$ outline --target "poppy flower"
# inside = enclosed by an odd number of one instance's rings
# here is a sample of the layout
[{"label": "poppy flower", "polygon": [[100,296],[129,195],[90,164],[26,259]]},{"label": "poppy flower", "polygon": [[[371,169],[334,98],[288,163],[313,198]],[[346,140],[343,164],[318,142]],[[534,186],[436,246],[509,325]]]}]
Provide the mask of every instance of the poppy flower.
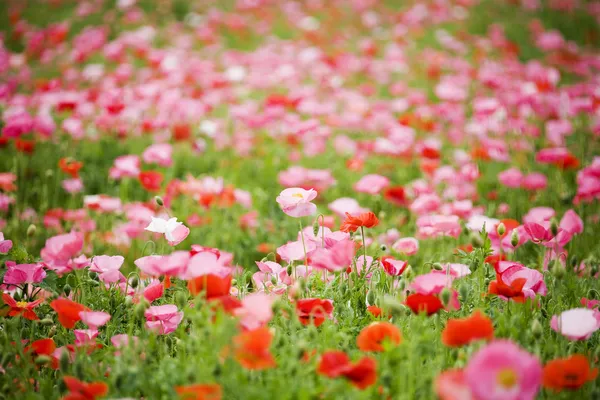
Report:
[{"label": "poppy flower", "polygon": [[276,363],[269,350],[273,337],[271,331],[266,327],[262,327],[257,329],[240,333],[233,338],[234,350],[234,354],[236,359],[244,368],[252,370],[261,370],[275,367]]},{"label": "poppy flower", "polygon": [[452,369],[443,372],[436,377],[434,384],[434,389],[440,400],[473,400],[473,395],[465,380],[465,375],[463,370],[459,369]]},{"label": "poppy flower", "polygon": [[24,353],[30,354],[35,357],[41,355],[43,355],[51,357],[51,365],[52,369],[58,369],[59,365],[59,360],[54,356],[54,352],[56,349],[56,344],[52,338],[47,338],[45,339],[40,339],[33,342],[29,345],[24,348]]},{"label": "poppy flower", "polygon": [[93,400],[107,394],[108,390],[108,386],[102,382],[96,382],[88,383],[80,381],[74,377],[70,376],[66,376],[63,378],[69,392],[62,400]]},{"label": "poppy flower", "polygon": [[175,390],[181,399],[188,400],[220,400],[222,397],[222,389],[220,385],[216,384],[191,384],[193,385],[177,386],[176,385]]},{"label": "poppy flower", "polygon": [[10,307],[8,314],[8,316],[14,317],[15,316],[21,316],[24,318],[31,320],[40,320],[33,310],[33,309],[43,302],[43,299],[40,299],[33,302],[16,301],[9,295],[3,292],[2,297],[4,303]]},{"label": "poppy flower", "polygon": [[138,178],[141,184],[147,191],[152,192],[156,192],[160,190],[163,179],[163,174],[159,172],[155,171],[144,171],[139,174]]},{"label": "poppy flower", "polygon": [[315,214],[317,210],[317,206],[310,202],[315,199],[318,193],[313,189],[307,190],[300,188],[287,188],[282,191],[276,200],[284,213],[291,217],[298,218]]},{"label": "poppy flower", "polygon": [[55,310],[58,315],[58,319],[62,326],[68,329],[73,329],[77,322],[81,320],[80,312],[85,311],[89,311],[89,309],[81,304],[75,302],[65,298],[60,298],[55,300],[50,303],[51,308]]},{"label": "poppy flower", "polygon": [[384,192],[384,198],[391,203],[400,206],[406,206],[407,202],[405,191],[402,186],[396,186],[392,187],[388,187]]},{"label": "poppy flower", "polygon": [[340,228],[340,231],[345,232],[355,232],[358,228],[362,227],[371,228],[377,226],[379,223],[379,221],[375,214],[371,212],[365,212],[357,216],[353,216],[346,212],[346,218],[343,222]]},{"label": "poppy flower", "polygon": [[328,299],[310,298],[305,299],[299,299],[296,303],[296,309],[300,322],[304,325],[308,325],[312,322],[317,327],[321,325],[325,320],[327,318],[331,319],[333,310],[333,301]]},{"label": "poppy flower", "polygon": [[17,150],[18,151],[27,154],[32,154],[34,151],[36,142],[32,140],[28,140],[20,139],[20,138],[15,140],[15,146]]},{"label": "poppy flower", "polygon": [[61,158],[59,161],[59,167],[64,173],[68,174],[73,178],[77,178],[79,175],[79,171],[83,166],[83,162],[76,161],[70,158]]},{"label": "poppy flower", "polygon": [[485,340],[489,340],[493,338],[494,334],[494,328],[491,320],[480,312],[476,310],[470,317],[459,319],[449,319],[445,328],[442,334],[442,341],[446,346],[457,347],[471,343],[472,341],[484,339]]},{"label": "poppy flower", "polygon": [[548,389],[557,392],[564,390],[577,390],[587,382],[595,380],[598,375],[598,368],[591,369],[587,359],[584,355],[576,354],[569,357],[557,359],[550,361],[545,365],[543,372],[543,386]]},{"label": "poppy flower", "polygon": [[424,294],[416,293],[410,295],[406,298],[405,303],[415,314],[419,314],[421,312],[425,312],[428,316],[432,315],[436,313],[444,307],[440,299],[436,296],[432,294]]},{"label": "poppy flower", "polygon": [[388,322],[375,322],[364,328],[357,337],[357,345],[360,350],[365,351],[383,352],[385,350],[382,344],[386,341],[394,345],[398,345],[402,341],[400,330],[394,325]]},{"label": "poppy flower", "polygon": [[188,282],[188,289],[193,296],[197,296],[199,293],[204,292],[207,299],[211,299],[229,295],[231,286],[232,276],[230,275],[223,277],[213,274],[208,274],[194,278]]},{"label": "poppy flower", "polygon": [[374,305],[372,305],[367,307],[367,310],[373,317],[378,318],[382,316],[383,315],[383,311],[381,308]]},{"label": "poppy flower", "polygon": [[372,358],[368,357],[364,357],[356,363],[351,363],[349,358],[343,351],[332,350],[324,353],[321,357],[319,365],[317,369],[317,373],[332,378],[334,378],[342,376],[350,381],[353,385],[362,390],[374,384],[377,380],[376,367],[376,361]]},{"label": "poppy flower", "polygon": [[175,141],[185,141],[190,139],[191,137],[191,129],[189,125],[185,124],[177,124],[172,127],[172,134]]},{"label": "poppy flower", "polygon": [[396,260],[390,256],[381,257],[380,261],[386,273],[392,276],[400,276],[405,271],[408,266],[408,262],[401,260]]},{"label": "poppy flower", "polygon": [[525,302],[525,296],[523,292],[523,288],[526,282],[527,282],[526,278],[520,278],[516,279],[508,285],[504,283],[502,279],[501,274],[497,274],[497,280],[489,283],[488,293],[496,295],[501,296],[507,299],[511,299],[516,302],[522,303]]}]

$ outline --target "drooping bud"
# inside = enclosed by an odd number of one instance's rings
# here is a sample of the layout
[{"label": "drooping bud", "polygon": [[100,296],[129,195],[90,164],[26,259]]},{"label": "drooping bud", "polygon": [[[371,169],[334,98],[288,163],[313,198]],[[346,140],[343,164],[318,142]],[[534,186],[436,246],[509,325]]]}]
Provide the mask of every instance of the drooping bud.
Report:
[{"label": "drooping bud", "polygon": [[501,222],[501,223],[498,224],[497,229],[497,234],[502,237],[506,232],[506,228],[505,224]]},{"label": "drooping bud", "polygon": [[441,291],[440,297],[444,306],[448,306],[449,303],[452,295],[452,294],[450,290],[451,289],[445,288]]},{"label": "drooping bud", "polygon": [[131,278],[130,282],[130,286],[134,289],[137,288],[137,287],[139,283],[139,279],[137,275],[135,275]]},{"label": "drooping bud", "polygon": [[553,218],[551,219],[550,230],[553,236],[556,236],[558,233],[558,229],[559,227],[556,218]]},{"label": "drooping bud", "polygon": [[543,328],[541,324],[538,319],[534,319],[531,325],[531,332],[534,338],[538,339],[541,338],[541,337],[543,333]]},{"label": "drooping bud", "polygon": [[369,290],[366,297],[366,305],[369,306],[374,305],[376,302],[377,297],[375,291],[373,290]]},{"label": "drooping bud", "polygon": [[435,263],[433,263],[432,266],[434,270],[438,270],[439,271],[443,270],[443,267],[441,263],[437,262]]},{"label": "drooping bud", "polygon": [[511,235],[511,244],[514,248],[515,247],[519,244],[519,239],[520,241],[519,235],[517,231],[517,229],[513,229]]},{"label": "drooping bud", "polygon": [[89,271],[88,276],[91,280],[98,280],[98,274],[95,272],[90,272]]},{"label": "drooping bud", "polygon": [[159,196],[155,196],[154,199],[157,205],[162,207],[163,205],[164,207],[164,202],[162,198]]},{"label": "drooping bud", "polygon": [[77,286],[77,280],[76,276],[72,273],[68,275],[66,282],[68,284],[72,287],[75,286]]},{"label": "drooping bud", "polygon": [[63,291],[66,297],[67,295],[67,298],[70,294],[72,290],[71,286],[69,284],[65,284],[64,288],[63,286]]},{"label": "drooping bud", "polygon": [[317,236],[319,231],[319,228],[318,217],[313,224],[313,233],[315,237]]},{"label": "drooping bud", "polygon": [[469,289],[467,285],[466,284],[462,284],[459,288],[459,294],[462,301],[463,301],[468,297]]},{"label": "drooping bud", "polygon": [[143,299],[135,306],[134,310],[134,314],[140,319],[144,318],[145,311],[147,310],[150,305],[148,301],[144,299]]},{"label": "drooping bud", "polygon": [[50,326],[55,322],[50,318],[44,318],[39,321],[40,324],[46,326]]},{"label": "drooping bud", "polygon": [[555,260],[551,268],[550,269],[553,274],[556,278],[560,278],[564,277],[566,271],[565,270],[561,264]]},{"label": "drooping bud", "polygon": [[473,246],[474,247],[478,248],[483,246],[483,242],[481,236],[477,233],[473,232],[470,236],[470,241]]},{"label": "drooping bud", "polygon": [[37,228],[35,224],[30,224],[27,229],[27,236],[30,237],[34,236],[36,234]]},{"label": "drooping bud", "polygon": [[293,268],[291,264],[287,266],[286,272],[288,276],[292,276],[293,272]]},{"label": "drooping bud", "polygon": [[46,355],[38,355],[40,356],[36,357],[35,362],[38,365],[44,365],[48,364],[52,360],[50,356]]}]

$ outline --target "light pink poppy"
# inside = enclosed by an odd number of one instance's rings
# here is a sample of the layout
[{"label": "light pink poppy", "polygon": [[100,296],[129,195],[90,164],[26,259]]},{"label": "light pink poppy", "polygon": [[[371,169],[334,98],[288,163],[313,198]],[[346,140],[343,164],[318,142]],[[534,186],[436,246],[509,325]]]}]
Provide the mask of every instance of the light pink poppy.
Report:
[{"label": "light pink poppy", "polygon": [[109,177],[113,179],[121,179],[126,177],[133,178],[137,178],[141,172],[140,165],[140,160],[138,156],[134,155],[125,155],[117,157],[114,161],[114,164],[109,171]]},{"label": "light pink poppy", "polygon": [[73,332],[75,336],[75,340],[74,344],[77,346],[84,346],[96,344],[95,340],[98,335],[98,330],[94,329],[80,330],[82,329],[74,329]]},{"label": "light pink poppy", "polygon": [[417,293],[425,295],[434,294],[438,294],[445,288],[450,288],[454,279],[452,275],[448,275],[445,273],[433,272],[416,276],[410,286],[410,289]]},{"label": "light pink poppy", "polygon": [[173,149],[171,145],[167,143],[158,143],[150,146],[143,152],[142,157],[143,161],[147,164],[157,164],[163,167],[169,167],[173,164],[172,155]]},{"label": "light pink poppy", "polygon": [[470,274],[471,274],[471,270],[467,265],[459,263],[447,263],[443,265],[443,271],[437,271],[437,273],[445,273],[449,271],[450,275],[455,278],[461,278]]},{"label": "light pink poppy", "polygon": [[571,340],[586,340],[590,338],[594,332],[600,329],[600,312],[589,308],[575,308],[563,312],[558,315],[554,315],[551,320],[551,328]]},{"label": "light pink poppy", "polygon": [[537,190],[544,190],[547,186],[547,179],[545,175],[540,173],[530,173],[524,177],[522,181],[522,185],[525,189],[534,191]]},{"label": "light pink poppy", "polygon": [[276,200],[279,204],[283,212],[289,216],[296,218],[298,218],[315,214],[317,210],[317,206],[310,202],[316,198],[317,193],[314,189],[306,190],[299,188],[289,188],[283,190],[277,198]]},{"label": "light pink poppy", "polygon": [[342,270],[346,268],[351,264],[355,254],[356,248],[353,240],[348,239],[344,239],[334,243],[334,244],[325,248],[318,248],[310,253],[310,265],[313,267],[333,272]]},{"label": "light pink poppy", "polygon": [[124,256],[112,256],[102,255],[100,256],[95,256],[92,260],[89,271],[98,273],[98,276],[101,281],[108,284],[118,282],[125,279],[120,270],[120,269],[124,262]]},{"label": "light pink poppy", "polygon": [[584,227],[583,220],[579,216],[574,210],[570,209],[570,210],[566,211],[561,220],[559,226],[562,229],[569,232],[574,235],[575,234],[582,234]]},{"label": "light pink poppy", "polygon": [[273,317],[272,305],[276,298],[263,293],[253,293],[248,295],[241,300],[242,306],[234,311],[235,315],[240,318],[240,323],[245,330],[253,330],[266,325]]},{"label": "light pink poppy", "polygon": [[73,194],[80,193],[84,188],[82,180],[79,178],[74,178],[72,179],[68,179],[61,181],[61,185],[65,191],[71,194]]},{"label": "light pink poppy", "polygon": [[549,207],[535,207],[531,209],[527,213],[523,218],[523,224],[530,223],[535,223],[542,224],[545,222],[549,222],[556,214],[555,210]]},{"label": "light pink poppy", "polygon": [[84,197],[84,206],[89,209],[101,212],[108,213],[112,213],[120,211],[122,207],[122,203],[120,198],[112,197],[104,195],[89,195]]},{"label": "light pink poppy", "polygon": [[512,188],[517,188],[521,187],[523,180],[523,174],[518,169],[514,168],[509,169],[504,171],[498,174],[498,178],[501,184],[507,187]]},{"label": "light pink poppy", "polygon": [[353,216],[369,211],[368,209],[360,206],[357,200],[350,198],[345,197],[337,199],[329,204],[328,208],[341,218],[344,219],[346,212]]},{"label": "light pink poppy", "polygon": [[509,340],[496,340],[486,345],[474,354],[464,370],[465,381],[471,390],[473,397],[482,400],[533,400],[540,388],[542,377],[542,366],[538,358],[524,350]]},{"label": "light pink poppy", "polygon": [[74,261],[83,248],[83,234],[79,232],[72,232],[67,234],[59,235],[47,239],[45,246],[40,252],[43,262],[50,268],[56,271],[60,274],[71,271],[73,269],[79,269],[85,266]]},{"label": "light pink poppy", "polygon": [[436,393],[441,400],[473,400],[474,398],[469,387],[466,382],[464,371],[459,369],[454,369],[452,370],[448,370],[441,373],[435,379],[434,385]]},{"label": "light pink poppy", "polygon": [[302,241],[287,242],[289,243],[281,246],[277,249],[277,253],[283,260],[287,262],[291,262],[305,259],[305,249],[307,254],[317,249],[315,242],[305,240],[304,246]]},{"label": "light pink poppy", "polygon": [[167,241],[172,247],[177,245],[187,238],[190,232],[189,228],[185,226],[182,222],[178,222],[176,217],[167,219],[151,217],[151,221],[145,229],[146,230],[151,232],[164,234]]},{"label": "light pink poppy", "polygon": [[397,240],[392,246],[393,249],[408,256],[411,256],[417,253],[419,249],[419,241],[412,237],[402,238]]},{"label": "light pink poppy", "polygon": [[451,236],[456,238],[459,236],[462,229],[459,221],[459,217],[455,215],[438,215],[435,214],[431,215],[425,215],[418,218],[416,222],[418,230],[416,236],[420,239],[430,238],[440,236]]},{"label": "light pink poppy", "polygon": [[134,261],[134,263],[141,271],[150,276],[154,277],[158,277],[162,275],[169,276],[176,276],[186,269],[190,258],[191,258],[189,251],[177,251],[165,256],[157,255],[153,255],[142,257]]},{"label": "light pink poppy", "polygon": [[145,312],[146,322],[146,327],[160,335],[168,334],[176,330],[182,320],[184,315],[183,312],[179,312],[176,305],[166,304],[167,305],[153,306],[149,307]]},{"label": "light pink poppy", "polygon": [[124,347],[130,344],[131,343],[137,343],[139,340],[139,338],[135,336],[130,336],[126,334],[118,334],[111,337],[111,342],[114,347],[119,348]]},{"label": "light pink poppy", "polygon": [[44,269],[43,264],[17,264],[11,261],[7,261],[6,264],[7,269],[4,278],[3,283],[6,285],[22,285],[26,283],[41,283],[46,276],[46,272]]},{"label": "light pink poppy", "polygon": [[104,325],[111,319],[111,315],[105,312],[97,311],[81,311],[79,314],[83,323],[87,325],[90,329],[95,330]]},{"label": "light pink poppy", "polygon": [[379,175],[375,174],[371,174],[362,177],[354,186],[354,190],[361,193],[365,193],[374,195],[379,193],[390,184],[389,178]]}]

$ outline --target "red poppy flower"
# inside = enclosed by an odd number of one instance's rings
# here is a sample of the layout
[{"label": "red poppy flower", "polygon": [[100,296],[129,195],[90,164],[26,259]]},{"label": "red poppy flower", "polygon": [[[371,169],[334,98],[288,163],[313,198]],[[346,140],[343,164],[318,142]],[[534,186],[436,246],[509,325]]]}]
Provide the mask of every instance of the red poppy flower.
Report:
[{"label": "red poppy flower", "polygon": [[20,138],[15,140],[15,146],[18,151],[27,154],[31,154],[34,152],[35,148],[35,144],[36,144],[34,140],[30,140],[20,139]]},{"label": "red poppy flower", "polygon": [[360,389],[364,389],[374,384],[377,378],[376,369],[376,364],[375,360],[369,357],[365,357],[354,364],[351,363],[349,357],[342,351],[332,350],[324,353],[321,357],[319,365],[317,369],[317,373],[331,378],[335,378],[341,376],[351,381],[352,384]]},{"label": "red poppy flower", "polygon": [[317,369],[317,372],[322,375],[332,378],[337,377],[341,375],[345,372],[347,367],[350,363],[350,359],[345,352],[336,350],[332,350],[326,352],[322,354],[319,365]]},{"label": "red poppy flower", "polygon": [[473,341],[480,340],[491,340],[494,335],[494,328],[491,320],[480,312],[476,310],[470,317],[459,319],[449,319],[445,328],[442,334],[442,341],[446,346],[455,347],[459,347],[468,344]]},{"label": "red poppy flower", "polygon": [[436,296],[431,294],[427,295],[416,293],[410,295],[406,298],[405,303],[415,314],[419,314],[421,312],[425,312],[428,316],[432,315],[436,313],[444,307],[440,299]]},{"label": "red poppy flower", "polygon": [[496,295],[505,297],[514,301],[521,303],[525,302],[524,294],[522,290],[526,282],[526,278],[521,278],[515,279],[509,286],[502,281],[501,274],[497,274],[497,280],[489,283],[488,293]]},{"label": "red poppy flower", "polygon": [[379,221],[375,214],[371,212],[367,212],[355,217],[350,215],[349,213],[346,213],[346,218],[341,225],[340,230],[344,232],[355,232],[358,228],[362,227],[371,228],[378,225]]},{"label": "red poppy flower", "polygon": [[159,172],[155,171],[145,171],[140,173],[138,177],[140,182],[145,189],[150,192],[156,192],[160,190],[163,179],[163,174]]},{"label": "red poppy flower", "polygon": [[51,357],[51,369],[58,369],[59,365],[59,359],[52,355],[56,348],[56,345],[53,339],[49,338],[46,339],[41,339],[33,342],[29,345],[24,348],[24,353],[29,354],[33,356],[45,355]]},{"label": "red poppy flower", "polygon": [[308,325],[312,322],[317,327],[321,325],[325,320],[325,318],[330,318],[333,311],[333,302],[327,299],[311,298],[306,299],[299,299],[296,303],[296,309],[300,322],[304,325]]},{"label": "red poppy flower", "polygon": [[236,359],[244,368],[252,370],[261,370],[271,368],[276,366],[275,361],[269,350],[273,337],[271,332],[267,327],[263,327],[257,329],[240,333],[233,339],[234,347],[234,354]]},{"label": "red poppy flower", "polygon": [[405,191],[402,186],[395,186],[393,187],[389,187],[385,189],[384,194],[384,198],[391,203],[400,206],[406,206],[407,202]]},{"label": "red poppy flower", "polygon": [[564,390],[577,390],[587,382],[595,380],[598,375],[598,368],[591,369],[586,357],[580,354],[576,354],[569,357],[550,361],[545,365],[543,373],[543,386],[548,389],[557,392]]},{"label": "red poppy flower", "polygon": [[193,296],[197,296],[200,292],[205,292],[205,298],[210,299],[224,296],[228,296],[230,291],[231,286],[232,276],[228,275],[224,277],[212,274],[207,274],[188,281],[188,289]]},{"label": "red poppy flower", "polygon": [[68,329],[72,329],[81,318],[79,314],[82,311],[89,311],[88,308],[80,304],[65,298],[60,298],[51,302],[50,307],[56,311],[58,315],[58,319],[62,326]]},{"label": "red poppy flower", "polygon": [[174,140],[179,141],[185,141],[190,139],[191,135],[191,129],[189,125],[185,124],[175,124],[172,129],[172,133]]},{"label": "red poppy flower", "polygon": [[372,305],[367,307],[367,310],[373,317],[378,318],[382,316],[383,315],[383,311],[381,308],[374,305]]},{"label": "red poppy flower", "polygon": [[234,311],[238,308],[243,307],[241,301],[234,297],[229,295],[225,296],[222,296],[209,299],[209,305],[215,309],[222,309],[226,313],[232,315]]},{"label": "red poppy flower", "polygon": [[106,395],[108,391],[108,386],[102,382],[96,382],[88,383],[80,381],[74,377],[70,376],[66,376],[63,378],[69,392],[62,400],[94,400],[99,397]]},{"label": "red poppy flower", "polygon": [[357,345],[360,350],[365,351],[369,351],[380,352],[384,351],[383,342],[386,341],[394,345],[398,345],[402,341],[400,330],[394,325],[388,322],[375,322],[362,329],[357,338]]},{"label": "red poppy flower", "polygon": [[82,168],[83,164],[82,162],[76,161],[69,158],[61,158],[59,161],[59,167],[63,172],[68,174],[73,178],[77,178],[79,173],[79,170]]},{"label": "red poppy flower", "polygon": [[489,264],[493,266],[496,271],[498,271],[499,263],[499,262],[504,261],[507,259],[505,254],[496,254],[498,255],[493,255],[486,257],[484,261]]},{"label": "red poppy flower", "polygon": [[181,399],[188,400],[221,400],[222,396],[222,387],[218,384],[191,384],[193,385],[177,386],[176,385],[175,390]]},{"label": "red poppy flower", "polygon": [[40,320],[33,310],[33,309],[43,302],[43,299],[40,299],[33,302],[16,301],[9,295],[3,292],[2,297],[5,304],[9,306],[10,308],[8,315],[12,317],[17,316],[21,316],[24,318],[31,320]]}]

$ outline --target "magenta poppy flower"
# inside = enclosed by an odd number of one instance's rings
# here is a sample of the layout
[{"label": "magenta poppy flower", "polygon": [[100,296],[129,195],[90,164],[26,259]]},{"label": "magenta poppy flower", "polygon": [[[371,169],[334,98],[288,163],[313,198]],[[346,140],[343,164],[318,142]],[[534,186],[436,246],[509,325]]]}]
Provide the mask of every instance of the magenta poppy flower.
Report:
[{"label": "magenta poppy flower", "polygon": [[314,189],[306,190],[299,188],[289,188],[283,190],[277,198],[276,200],[279,204],[283,212],[289,216],[297,218],[316,214],[317,206],[310,202],[316,198],[317,193]]},{"label": "magenta poppy flower", "polygon": [[1,231],[0,234],[0,253],[8,253],[12,247],[13,245],[12,241],[10,240],[6,240],[4,239],[4,235]]},{"label": "magenta poppy flower", "polygon": [[524,350],[514,343],[508,340],[496,340],[482,348],[476,353],[472,357],[464,371],[465,380],[475,398],[482,400],[530,400],[534,399],[540,387],[542,376],[542,366],[538,358]]},{"label": "magenta poppy flower", "polygon": [[590,338],[594,332],[600,329],[600,312],[589,308],[575,308],[563,312],[558,315],[554,315],[551,320],[551,328],[571,340],[586,340]]},{"label": "magenta poppy flower", "polygon": [[11,261],[7,261],[6,264],[7,270],[4,276],[3,284],[8,285],[21,285],[27,283],[40,283],[46,276],[46,272],[44,269],[43,264],[17,264]]},{"label": "magenta poppy flower", "polygon": [[149,285],[144,288],[143,293],[143,297],[150,303],[158,299],[163,296],[164,290],[164,286],[160,281],[155,279]]}]

